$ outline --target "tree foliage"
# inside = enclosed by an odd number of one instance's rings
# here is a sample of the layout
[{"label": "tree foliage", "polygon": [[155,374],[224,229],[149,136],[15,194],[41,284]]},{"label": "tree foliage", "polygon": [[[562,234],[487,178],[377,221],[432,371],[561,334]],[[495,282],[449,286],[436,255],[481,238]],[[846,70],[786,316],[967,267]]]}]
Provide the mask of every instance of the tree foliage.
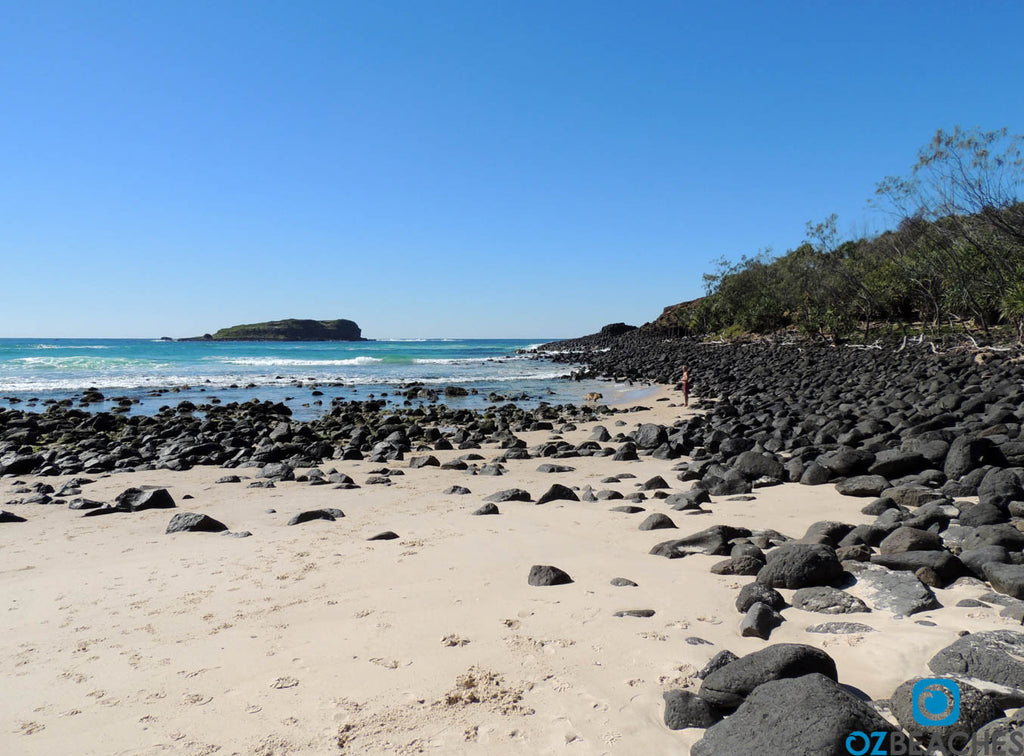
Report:
[{"label": "tree foliage", "polygon": [[940,130],[920,154],[908,176],[884,178],[877,186],[876,200],[895,215],[895,228],[875,237],[841,241],[835,215],[807,226],[807,241],[777,257],[767,250],[733,263],[721,259],[715,272],[704,276],[707,296],[690,307],[674,311],[675,323],[698,333],[747,331],[760,334],[794,327],[808,334],[835,337],[861,329],[867,337],[875,323],[920,324],[986,329],[998,323],[1010,323],[1024,339],[1024,206],[1019,197],[1024,184],[1024,137],[998,131],[967,130],[957,127],[949,133]]}]

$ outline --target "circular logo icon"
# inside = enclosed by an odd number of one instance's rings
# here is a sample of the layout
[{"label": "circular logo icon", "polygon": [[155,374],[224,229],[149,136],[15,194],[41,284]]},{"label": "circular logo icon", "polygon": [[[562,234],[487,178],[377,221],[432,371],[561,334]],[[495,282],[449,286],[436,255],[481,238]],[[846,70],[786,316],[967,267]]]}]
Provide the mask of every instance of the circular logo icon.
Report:
[{"label": "circular logo icon", "polygon": [[927,727],[941,727],[951,725],[959,719],[960,711],[960,688],[954,680],[946,678],[926,678],[915,682],[912,691],[912,716],[918,724]]}]

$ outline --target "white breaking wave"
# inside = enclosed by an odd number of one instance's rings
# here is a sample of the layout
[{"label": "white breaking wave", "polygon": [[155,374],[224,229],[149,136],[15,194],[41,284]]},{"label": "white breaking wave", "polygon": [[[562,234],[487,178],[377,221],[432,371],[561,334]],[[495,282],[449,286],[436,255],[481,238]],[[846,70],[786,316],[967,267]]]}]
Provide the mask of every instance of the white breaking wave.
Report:
[{"label": "white breaking wave", "polygon": [[112,347],[105,345],[68,345],[46,344],[37,344],[34,349],[48,350],[65,349],[109,349]]},{"label": "white breaking wave", "polygon": [[134,368],[148,370],[157,370],[170,367],[170,364],[132,358],[112,357],[67,356],[65,357],[23,357],[7,360],[6,364],[16,368],[47,368],[69,370],[101,370]]},{"label": "white breaking wave", "polygon": [[268,357],[254,358],[242,358],[216,359],[227,364],[252,366],[285,367],[347,366],[368,365],[382,362],[382,359],[368,356],[360,356],[351,359],[327,360],[272,358]]},{"label": "white breaking wave", "polygon": [[412,359],[412,364],[467,364],[493,362],[503,358],[486,357],[488,358],[416,358]]},{"label": "white breaking wave", "polygon": [[[281,377],[271,374],[199,375],[131,375],[122,374],[109,376],[95,375],[84,381],[80,379],[2,378],[4,391],[21,393],[53,391],[77,392],[88,386],[94,386],[102,390],[170,388],[186,386],[203,387],[208,390],[225,389],[232,386],[243,387],[253,384],[257,386],[288,387],[294,385],[295,377]],[[321,376],[322,383],[341,383],[351,386],[394,386],[401,383],[416,382],[431,385],[465,385],[481,383],[505,383],[519,381],[540,381],[567,377],[566,371],[503,375],[480,375],[460,374],[444,376],[371,376],[343,375]]]}]

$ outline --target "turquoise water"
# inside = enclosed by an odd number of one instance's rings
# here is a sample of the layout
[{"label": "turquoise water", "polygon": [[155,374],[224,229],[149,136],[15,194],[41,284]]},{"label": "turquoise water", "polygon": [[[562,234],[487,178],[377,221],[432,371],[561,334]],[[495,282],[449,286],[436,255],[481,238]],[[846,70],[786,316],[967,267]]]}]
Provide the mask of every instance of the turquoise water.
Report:
[{"label": "turquoise water", "polygon": [[[126,397],[136,401],[133,413],[150,413],[163,406],[188,399],[198,404],[215,396],[222,401],[245,401],[254,398],[288,402],[297,416],[312,416],[330,404],[331,398],[361,399],[385,395],[392,402],[397,385],[418,381],[441,390],[450,384],[478,390],[475,396],[445,400],[454,406],[479,407],[495,403],[486,398],[491,391],[503,396],[527,394],[530,398],[521,403],[579,401],[582,394],[608,384],[561,380],[572,368],[545,360],[531,359],[515,352],[553,340],[540,338],[505,340],[401,340],[354,342],[172,342],[153,340],[100,339],[0,339],[0,405],[25,407],[32,398],[39,409],[44,401],[77,398],[85,388],[98,388],[107,398]],[[109,401],[92,407],[109,410]],[[323,396],[312,396],[313,389],[323,392]]]}]

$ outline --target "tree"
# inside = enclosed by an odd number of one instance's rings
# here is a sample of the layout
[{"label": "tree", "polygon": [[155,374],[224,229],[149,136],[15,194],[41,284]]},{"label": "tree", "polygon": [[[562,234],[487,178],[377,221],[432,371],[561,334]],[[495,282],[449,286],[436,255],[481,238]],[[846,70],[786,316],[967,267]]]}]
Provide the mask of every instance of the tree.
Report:
[{"label": "tree", "polygon": [[1000,303],[1004,295],[1020,281],[1020,273],[1024,268],[1024,206],[1018,198],[1024,185],[1024,136],[1011,135],[1006,128],[994,131],[966,130],[957,125],[951,133],[939,130],[929,144],[921,150],[909,178],[889,177],[878,184],[876,194],[885,198],[906,220],[916,219],[932,221],[924,226],[924,244],[930,248],[930,256],[942,273],[942,306],[971,317],[986,330],[991,320],[1000,315]]}]

